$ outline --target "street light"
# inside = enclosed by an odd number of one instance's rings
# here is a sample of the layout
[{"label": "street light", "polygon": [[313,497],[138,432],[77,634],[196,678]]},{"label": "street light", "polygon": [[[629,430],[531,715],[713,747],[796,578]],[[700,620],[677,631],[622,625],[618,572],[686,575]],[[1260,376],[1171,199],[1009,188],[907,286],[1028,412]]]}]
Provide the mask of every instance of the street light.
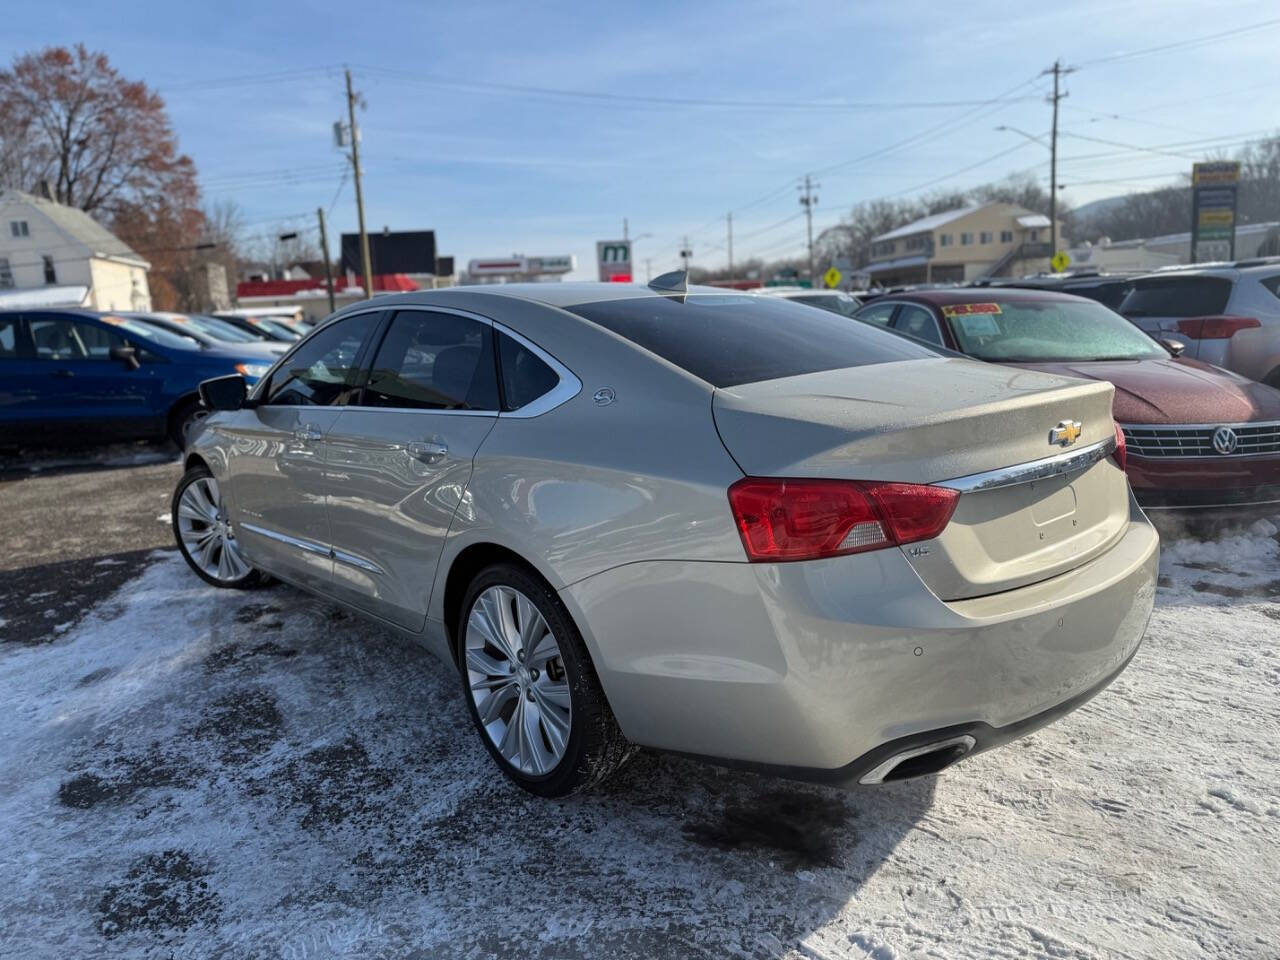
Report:
[{"label": "street light", "polygon": [[1029,140],[1039,143],[1047,148],[1050,146],[1045,142],[1042,135],[1038,136],[1027,133],[1019,128],[1007,125],[1001,125],[994,128],[997,132],[1013,132],[1018,134]]}]

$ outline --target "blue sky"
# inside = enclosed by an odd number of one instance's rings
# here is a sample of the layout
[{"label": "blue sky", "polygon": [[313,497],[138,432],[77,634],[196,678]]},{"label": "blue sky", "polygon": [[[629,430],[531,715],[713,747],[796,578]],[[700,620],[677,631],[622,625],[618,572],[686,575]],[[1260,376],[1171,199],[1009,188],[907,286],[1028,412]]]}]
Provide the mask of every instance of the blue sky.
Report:
[{"label": "blue sky", "polygon": [[[105,4],[65,1],[12,7],[0,38],[0,59],[51,44],[83,42],[165,95],[183,150],[195,158],[207,200],[234,200],[258,232],[312,226],[316,206],[332,207],[331,234],[355,228],[354,196],[331,138],[332,123],[344,115],[342,68],[350,66],[369,106],[360,115],[369,229],[435,229],[445,255],[576,254],[583,279],[593,274],[595,240],[616,238],[629,217],[638,260],[651,257],[654,273],[675,266],[682,235],[691,235],[695,263],[724,263],[725,213],[735,211],[735,257],[798,255],[805,244],[794,182],[805,172],[821,171],[814,228],[830,225],[855,201],[986,182],[1020,170],[1048,179],[1048,150],[996,125],[1046,134],[1050,115],[1040,72],[1056,57],[1082,68],[1067,80],[1061,120],[1062,194],[1074,204],[1171,180],[1196,157],[1280,127],[1279,24],[1206,43],[1130,58],[1131,51],[1191,40],[1280,17],[1275,2],[1047,3],[832,3],[778,2],[602,4],[509,3]],[[798,104],[790,107],[640,103],[607,99],[607,95]],[[606,94],[603,99],[500,91],[486,83]],[[849,109],[845,103],[948,102],[932,108]],[[1079,138],[1084,136],[1160,151],[1138,151]],[[1009,91],[1012,102],[979,105]]]}]

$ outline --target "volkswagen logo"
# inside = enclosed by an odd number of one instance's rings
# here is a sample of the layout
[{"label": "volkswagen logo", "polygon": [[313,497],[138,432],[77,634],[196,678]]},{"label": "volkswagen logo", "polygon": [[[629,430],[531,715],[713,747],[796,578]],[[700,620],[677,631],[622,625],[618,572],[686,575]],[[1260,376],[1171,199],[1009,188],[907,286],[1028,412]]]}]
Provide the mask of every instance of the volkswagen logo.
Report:
[{"label": "volkswagen logo", "polygon": [[1219,454],[1226,455],[1234,453],[1238,445],[1238,436],[1232,428],[1225,426],[1220,426],[1214,432],[1212,438],[1213,449]]}]

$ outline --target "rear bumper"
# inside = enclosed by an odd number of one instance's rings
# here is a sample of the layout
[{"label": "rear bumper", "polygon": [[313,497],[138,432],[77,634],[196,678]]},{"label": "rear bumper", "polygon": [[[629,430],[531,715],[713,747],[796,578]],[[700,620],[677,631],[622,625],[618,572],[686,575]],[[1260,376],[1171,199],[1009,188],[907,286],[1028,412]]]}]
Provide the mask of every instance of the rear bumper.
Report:
[{"label": "rear bumper", "polygon": [[1134,504],[1123,538],[1103,556],[1048,581],[991,596],[958,602],[942,602],[924,586],[901,551],[891,550],[796,564],[657,562],[626,565],[572,585],[561,592],[587,640],[614,712],[626,736],[641,745],[761,768],[781,775],[839,783],[856,781],[904,745],[928,743],[958,733],[973,737],[975,752],[1020,736],[1074,708],[1110,681],[1136,652],[1154,602],[1159,537]]},{"label": "rear bumper", "polygon": [[1196,509],[1246,507],[1280,503],[1280,456],[1193,458],[1146,458],[1129,455],[1126,471],[1135,496],[1144,509]]}]

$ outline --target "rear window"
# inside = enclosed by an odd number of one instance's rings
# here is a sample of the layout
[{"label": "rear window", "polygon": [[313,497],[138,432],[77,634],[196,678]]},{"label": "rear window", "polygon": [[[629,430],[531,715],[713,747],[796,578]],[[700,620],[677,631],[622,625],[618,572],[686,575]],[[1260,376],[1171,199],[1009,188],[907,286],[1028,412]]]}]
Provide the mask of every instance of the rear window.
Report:
[{"label": "rear window", "polygon": [[1274,295],[1280,298],[1280,275],[1276,275],[1268,278],[1264,278],[1260,281],[1262,285]]},{"label": "rear window", "polygon": [[716,295],[694,295],[685,297],[658,296],[590,303],[569,308],[572,312],[627,339],[718,388],[836,369],[937,356],[934,352],[891,334],[822,310],[767,297]]},{"label": "rear window", "polygon": [[1232,288],[1232,281],[1228,278],[1208,276],[1150,278],[1134,281],[1134,287],[1121,303],[1120,312],[1130,318],[1153,317],[1193,317],[1224,314]]}]

